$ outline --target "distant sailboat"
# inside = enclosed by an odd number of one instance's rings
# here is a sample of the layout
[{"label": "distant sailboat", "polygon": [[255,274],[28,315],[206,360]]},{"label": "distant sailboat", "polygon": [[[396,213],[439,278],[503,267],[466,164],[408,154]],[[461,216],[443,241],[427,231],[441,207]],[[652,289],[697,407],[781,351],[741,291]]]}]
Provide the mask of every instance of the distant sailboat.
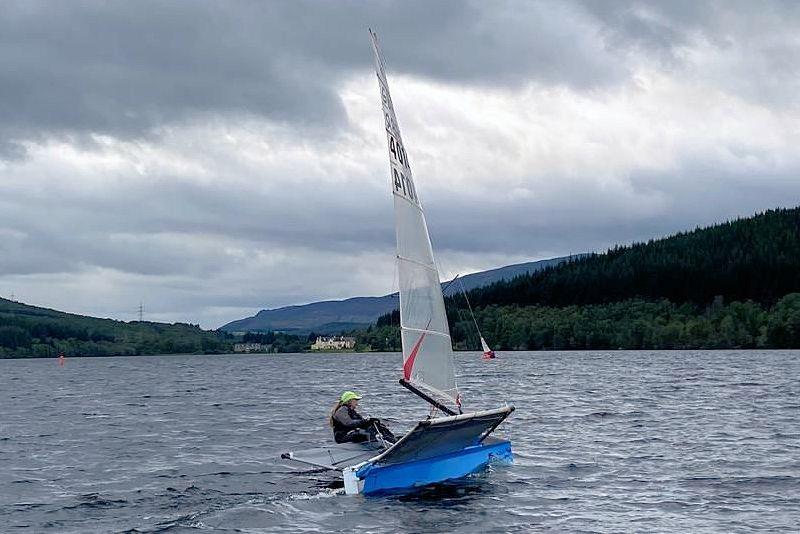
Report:
[{"label": "distant sailboat", "polygon": [[469,311],[477,332],[479,336],[482,349],[483,350],[482,359],[492,359],[496,358],[495,352],[488,345],[481,332],[467,295],[466,289],[459,278],[459,283]]},{"label": "distant sailboat", "polygon": [[481,335],[480,340],[483,352],[482,359],[492,359],[496,358],[495,352],[491,349],[483,337]]},{"label": "distant sailboat", "polygon": [[[452,346],[438,271],[435,264],[425,217],[397,122],[376,35],[370,30],[381,97],[390,161],[390,181],[393,192],[399,281],[401,338],[403,355],[401,384],[433,406],[433,412],[395,443],[347,443],[302,451],[284,453],[281,457],[310,465],[340,471],[343,476],[346,493],[351,494],[402,490],[465,476],[485,466],[493,460],[512,461],[511,442],[489,435],[515,410],[512,405],[489,410],[462,413],[462,400],[456,381]],[[438,410],[446,416],[433,417]]]}]

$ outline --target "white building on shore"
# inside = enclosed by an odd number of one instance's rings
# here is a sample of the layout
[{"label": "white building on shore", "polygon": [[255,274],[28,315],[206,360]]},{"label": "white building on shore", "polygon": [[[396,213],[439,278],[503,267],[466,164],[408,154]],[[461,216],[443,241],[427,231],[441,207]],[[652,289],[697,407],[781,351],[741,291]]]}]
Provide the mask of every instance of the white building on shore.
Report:
[{"label": "white building on shore", "polygon": [[234,352],[239,353],[261,352],[266,349],[266,345],[262,345],[261,343],[235,343],[234,346]]},{"label": "white building on shore", "polygon": [[334,336],[328,337],[318,336],[315,342],[310,346],[311,350],[349,350],[355,348],[356,341],[354,337]]}]

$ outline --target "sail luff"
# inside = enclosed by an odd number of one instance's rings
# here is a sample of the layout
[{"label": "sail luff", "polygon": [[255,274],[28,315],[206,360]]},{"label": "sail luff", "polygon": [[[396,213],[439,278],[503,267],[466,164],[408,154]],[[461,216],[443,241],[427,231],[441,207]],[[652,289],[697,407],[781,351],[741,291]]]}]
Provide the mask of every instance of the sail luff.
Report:
[{"label": "sail luff", "polygon": [[389,152],[389,171],[394,204],[400,301],[401,340],[403,349],[403,377],[412,385],[450,403],[459,403],[453,360],[452,347],[438,272],[434,259],[423,207],[414,183],[411,169],[397,121],[385,71],[385,64],[375,34],[370,30]]}]

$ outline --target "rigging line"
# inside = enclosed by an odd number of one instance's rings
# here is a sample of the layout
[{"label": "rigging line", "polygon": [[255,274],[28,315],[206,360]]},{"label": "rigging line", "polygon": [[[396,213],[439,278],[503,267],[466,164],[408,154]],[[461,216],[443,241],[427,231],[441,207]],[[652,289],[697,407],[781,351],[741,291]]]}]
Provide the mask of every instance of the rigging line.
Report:
[{"label": "rigging line", "polygon": [[457,274],[452,280],[446,283],[446,284],[442,289],[442,291],[443,295],[450,286],[451,285],[460,277],[460,274]]},{"label": "rigging line", "polygon": [[[475,342],[479,347],[481,342],[474,340],[474,335],[470,329],[465,327],[464,329],[464,336],[465,350],[471,350],[470,348]],[[465,316],[460,306],[456,305],[455,309],[458,316],[459,324],[462,323],[468,322],[468,320]]]},{"label": "rigging line", "polygon": [[[394,269],[392,279],[392,290],[389,296],[392,300],[397,297],[397,308],[390,310],[388,324],[390,328],[390,332],[385,339],[386,344],[385,347],[388,352],[395,348],[394,337],[392,332],[395,327],[401,328],[400,322],[400,309],[401,305],[400,301],[399,282],[399,266],[398,261],[393,261]],[[402,354],[402,336],[399,336],[400,350]],[[395,323],[394,311],[397,311],[398,317],[397,323]],[[390,335],[391,337],[391,345],[390,342]]]},{"label": "rigging line", "polygon": [[[457,274],[453,279],[448,282],[442,290],[443,296],[447,290],[457,279],[461,285],[460,274]],[[457,304],[455,307],[459,322],[463,322],[464,318],[460,308]],[[466,349],[469,350],[469,344],[472,340],[469,338],[471,337],[469,332],[465,332],[465,337]]]},{"label": "rigging line", "polygon": [[[470,351],[469,347],[474,343],[480,350],[482,347],[480,339],[475,340],[473,332],[466,327],[464,330],[465,340],[465,349]],[[462,310],[459,305],[456,304],[455,306],[458,317],[460,322],[464,322],[465,320]],[[464,294],[464,288],[462,280],[459,279],[459,284],[462,290],[462,294]],[[460,275],[457,275],[451,282],[451,283],[455,282]],[[479,339],[480,337],[480,331],[478,331]],[[473,316],[473,322],[474,320],[474,314]]]},{"label": "rigging line", "polygon": [[466,302],[468,306],[469,311],[471,315],[477,331],[480,337],[483,338],[481,333],[470,303],[465,289],[460,279],[459,281],[460,286]]},{"label": "rigging line", "polygon": [[[460,324],[465,320],[461,311],[458,307],[456,307],[456,311],[458,318],[458,322],[455,324]],[[466,344],[467,340],[465,336],[466,349],[467,350],[469,350],[469,345],[467,342]]]}]

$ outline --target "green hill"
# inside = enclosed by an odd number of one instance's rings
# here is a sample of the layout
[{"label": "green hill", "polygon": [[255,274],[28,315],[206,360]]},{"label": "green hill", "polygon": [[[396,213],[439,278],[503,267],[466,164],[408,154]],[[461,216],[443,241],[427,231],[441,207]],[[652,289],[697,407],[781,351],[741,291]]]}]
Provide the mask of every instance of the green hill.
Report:
[{"label": "green hill", "polygon": [[604,254],[595,254],[535,273],[473,290],[468,295],[475,306],[512,304],[562,306],[577,304],[597,304],[615,302],[633,298],[664,299],[677,303],[708,304],[720,295],[726,302],[750,300],[765,304],[773,304],[786,294],[800,291],[800,208],[769,210],[762,214],[643,243],[615,248]]},{"label": "green hill", "polygon": [[[800,208],[775,210],[649,242],[617,247],[603,254],[592,254],[536,272],[468,291],[479,326],[492,347],[503,350],[580,349],[800,348]],[[475,350],[479,347],[477,335],[462,295],[455,295],[445,299],[455,348]],[[398,313],[383,315],[373,327],[359,334],[359,342],[380,349],[399,348]]]},{"label": "green hill", "polygon": [[0,358],[35,357],[55,357],[61,350],[68,356],[101,356],[180,353],[209,353],[230,352],[232,344],[232,337],[223,333],[201,330],[199,326],[179,323],[171,324],[148,322],[127,322],[89,317],[26,305],[0,298]]}]

